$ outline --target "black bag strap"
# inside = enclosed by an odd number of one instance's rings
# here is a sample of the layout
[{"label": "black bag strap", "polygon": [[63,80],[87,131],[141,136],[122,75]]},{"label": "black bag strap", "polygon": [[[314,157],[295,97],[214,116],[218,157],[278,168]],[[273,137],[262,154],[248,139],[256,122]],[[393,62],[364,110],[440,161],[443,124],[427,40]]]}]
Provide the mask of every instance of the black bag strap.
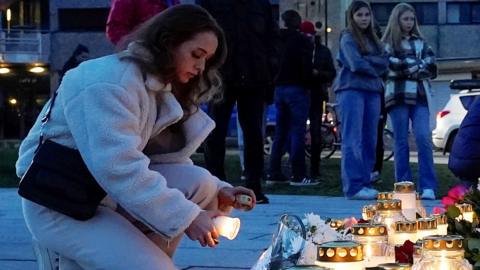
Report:
[{"label": "black bag strap", "polygon": [[56,90],[55,92],[51,99],[50,103],[44,116],[41,120],[42,124],[41,123],[39,142],[37,148],[36,148],[34,153],[37,153],[39,149],[43,142],[44,135],[43,133],[45,125],[46,125],[50,118],[51,112],[55,102],[58,93]]}]

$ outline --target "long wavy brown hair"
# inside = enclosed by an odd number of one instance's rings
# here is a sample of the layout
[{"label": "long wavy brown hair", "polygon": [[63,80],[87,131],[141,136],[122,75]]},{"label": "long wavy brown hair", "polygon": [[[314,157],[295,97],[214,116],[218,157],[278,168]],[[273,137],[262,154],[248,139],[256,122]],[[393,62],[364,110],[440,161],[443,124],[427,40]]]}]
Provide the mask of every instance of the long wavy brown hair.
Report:
[{"label": "long wavy brown hair", "polygon": [[391,45],[395,52],[404,52],[401,44],[402,40],[402,32],[400,24],[400,18],[405,12],[409,11],[413,13],[415,17],[414,25],[412,29],[410,34],[414,34],[418,37],[423,39],[423,35],[421,33],[417,21],[415,10],[410,4],[406,3],[398,3],[394,8],[391,14],[384,34],[381,40],[387,44]]},{"label": "long wavy brown hair", "polygon": [[[374,31],[374,18],[372,10],[370,6],[367,2],[360,0],[354,0],[350,5],[347,11],[347,30],[353,34],[353,38],[359,47],[362,54],[372,53],[367,46],[367,39],[370,39],[375,45],[378,52],[383,53],[383,46],[381,42],[377,36]],[[369,25],[367,29],[362,30],[358,27],[354,21],[354,14],[360,9],[364,7],[368,9],[371,16],[371,20]]]},{"label": "long wavy brown hair", "polygon": [[[132,52],[124,55],[121,59],[129,59],[137,63],[142,70],[159,77],[166,81],[172,81],[173,90],[187,116],[197,111],[199,103],[221,98],[221,79],[218,69],[225,61],[227,51],[224,33],[215,20],[206,10],[199,6],[183,4],[169,8],[151,18],[122,40],[117,48],[118,51],[134,48]],[[206,62],[204,72],[184,84],[175,81],[174,50],[181,44],[191,39],[198,33],[211,32],[218,38],[218,46],[214,55]],[[128,46],[133,42],[140,46]]]}]

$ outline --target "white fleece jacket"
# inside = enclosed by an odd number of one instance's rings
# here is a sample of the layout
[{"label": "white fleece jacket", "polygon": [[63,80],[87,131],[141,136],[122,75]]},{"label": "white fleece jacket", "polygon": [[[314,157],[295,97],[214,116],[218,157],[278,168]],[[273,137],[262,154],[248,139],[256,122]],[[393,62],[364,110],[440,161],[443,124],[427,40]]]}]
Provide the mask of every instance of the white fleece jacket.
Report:
[{"label": "white fleece jacket", "polygon": [[[67,73],[60,86],[50,119],[44,130],[45,137],[68,147],[78,149],[88,168],[110,198],[117,202],[136,218],[168,239],[176,236],[187,228],[201,210],[196,204],[186,199],[179,190],[168,188],[164,177],[156,171],[149,169],[150,164],[165,163],[191,163],[190,157],[214,127],[214,122],[203,112],[199,110],[181,125],[182,138],[177,134],[168,134],[165,128],[181,119],[183,115],[182,108],[171,92],[170,85],[166,85],[152,75],[147,75],[145,81],[137,65],[129,61],[120,61],[117,55],[110,55],[82,63],[79,67]],[[39,140],[41,119],[46,111],[47,104],[26,138],[21,144],[16,168],[19,178],[24,174],[32,160]],[[218,179],[218,189],[231,185]]]}]

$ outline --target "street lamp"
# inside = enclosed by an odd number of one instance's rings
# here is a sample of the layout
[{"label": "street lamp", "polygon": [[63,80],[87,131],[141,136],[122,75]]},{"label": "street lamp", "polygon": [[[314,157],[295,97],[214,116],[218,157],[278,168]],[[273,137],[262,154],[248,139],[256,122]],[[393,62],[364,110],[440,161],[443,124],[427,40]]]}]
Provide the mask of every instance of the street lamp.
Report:
[{"label": "street lamp", "polygon": [[12,13],[11,15],[11,9],[7,9],[6,13],[7,27],[7,31],[9,35],[10,33],[10,29],[11,17]]}]

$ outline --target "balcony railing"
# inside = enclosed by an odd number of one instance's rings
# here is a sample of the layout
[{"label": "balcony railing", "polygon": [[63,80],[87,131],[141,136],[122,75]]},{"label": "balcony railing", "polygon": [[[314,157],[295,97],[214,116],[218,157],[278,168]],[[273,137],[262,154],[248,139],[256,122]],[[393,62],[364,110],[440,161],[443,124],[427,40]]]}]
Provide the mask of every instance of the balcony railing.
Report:
[{"label": "balcony railing", "polygon": [[48,43],[48,34],[42,34],[42,32],[37,30],[12,30],[8,31],[0,31],[0,59],[2,62],[21,63],[44,62],[48,59],[48,48],[45,43]]}]

